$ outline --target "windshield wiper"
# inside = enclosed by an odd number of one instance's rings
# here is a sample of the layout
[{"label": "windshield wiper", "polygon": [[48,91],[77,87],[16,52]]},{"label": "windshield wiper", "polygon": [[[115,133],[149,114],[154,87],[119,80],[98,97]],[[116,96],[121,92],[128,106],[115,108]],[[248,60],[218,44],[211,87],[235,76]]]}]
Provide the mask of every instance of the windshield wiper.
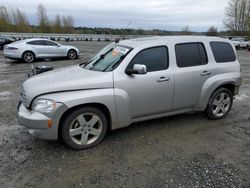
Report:
[{"label": "windshield wiper", "polygon": [[[115,60],[108,66],[102,71],[105,72],[111,66],[111,70],[113,70],[125,58],[126,55],[123,55],[118,59],[118,61]],[[115,61],[116,61],[116,62]],[[115,62],[115,63],[114,62]],[[113,63],[114,63],[114,64]]]},{"label": "windshield wiper", "polygon": [[105,53],[100,55],[100,56],[92,66],[92,68],[90,70],[93,68],[94,68],[94,66],[98,64],[100,61],[100,60],[104,59],[106,55],[110,53],[113,49],[112,47],[110,50],[109,50]]}]

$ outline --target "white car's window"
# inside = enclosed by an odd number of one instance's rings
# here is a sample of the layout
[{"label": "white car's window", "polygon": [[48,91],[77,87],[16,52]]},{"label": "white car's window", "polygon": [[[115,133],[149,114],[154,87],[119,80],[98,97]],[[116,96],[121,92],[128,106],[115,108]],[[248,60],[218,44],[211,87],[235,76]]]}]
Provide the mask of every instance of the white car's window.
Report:
[{"label": "white car's window", "polygon": [[49,46],[57,46],[58,44],[54,42],[50,41],[44,41],[44,45]]}]

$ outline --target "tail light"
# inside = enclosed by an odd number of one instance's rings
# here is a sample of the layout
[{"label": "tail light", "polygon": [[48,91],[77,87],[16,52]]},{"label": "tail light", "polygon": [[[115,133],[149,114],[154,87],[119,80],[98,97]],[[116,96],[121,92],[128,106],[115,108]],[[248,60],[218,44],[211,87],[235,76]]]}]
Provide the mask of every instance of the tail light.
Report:
[{"label": "tail light", "polygon": [[5,46],[5,49],[12,50],[18,50],[18,48],[14,47]]}]

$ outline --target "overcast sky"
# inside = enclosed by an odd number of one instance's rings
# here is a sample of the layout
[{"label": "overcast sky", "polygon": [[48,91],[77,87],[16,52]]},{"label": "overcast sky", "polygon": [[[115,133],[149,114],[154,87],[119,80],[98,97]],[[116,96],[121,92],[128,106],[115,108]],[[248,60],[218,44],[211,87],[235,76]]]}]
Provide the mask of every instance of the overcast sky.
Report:
[{"label": "overcast sky", "polygon": [[74,18],[74,22],[75,26],[100,27],[126,28],[130,21],[129,28],[157,29],[174,30],[181,30],[184,26],[189,25],[190,29],[194,31],[205,31],[212,25],[216,26],[219,30],[225,30],[223,23],[225,8],[227,6],[228,0],[136,0],[80,0],[1,0],[0,5],[4,5],[9,8],[17,7],[24,11],[28,15],[29,19],[32,24],[37,24],[36,15],[36,8],[39,3],[43,4],[47,10],[48,17],[52,19],[56,14],[65,15],[72,15]]}]

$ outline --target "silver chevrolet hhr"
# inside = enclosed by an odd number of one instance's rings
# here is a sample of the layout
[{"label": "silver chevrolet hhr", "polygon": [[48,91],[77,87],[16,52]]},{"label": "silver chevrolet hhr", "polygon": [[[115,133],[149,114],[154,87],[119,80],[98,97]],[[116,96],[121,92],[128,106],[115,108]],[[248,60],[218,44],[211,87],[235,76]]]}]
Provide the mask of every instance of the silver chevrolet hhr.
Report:
[{"label": "silver chevrolet hhr", "polygon": [[233,103],[233,96],[237,94],[241,83],[240,65],[236,57],[236,50],[229,40],[215,37],[173,36],[171,37],[155,37],[126,40],[110,44],[99,52],[96,56],[86,63],[59,69],[36,75],[26,80],[23,84],[21,94],[21,101],[18,107],[18,119],[20,124],[28,128],[31,134],[43,139],[57,140],[60,136],[68,146],[78,150],[93,147],[102,141],[108,130],[112,130],[127,126],[135,122],[193,111],[205,111],[209,119],[221,119],[229,113]]}]

